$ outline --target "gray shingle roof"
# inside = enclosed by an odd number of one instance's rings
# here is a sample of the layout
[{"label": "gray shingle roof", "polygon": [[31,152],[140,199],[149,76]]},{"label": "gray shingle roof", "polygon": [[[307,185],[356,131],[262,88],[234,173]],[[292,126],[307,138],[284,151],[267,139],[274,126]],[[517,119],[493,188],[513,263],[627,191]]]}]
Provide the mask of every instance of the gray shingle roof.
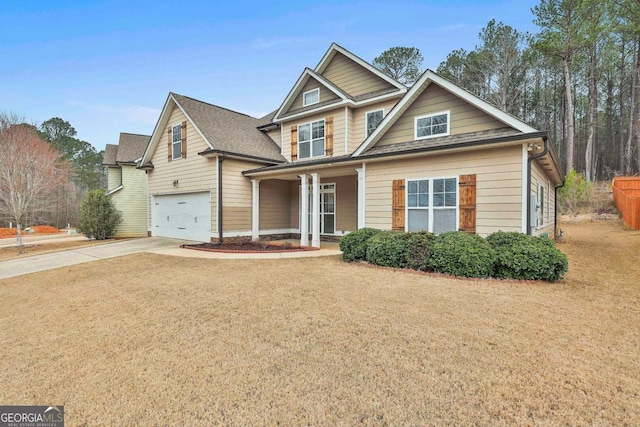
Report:
[{"label": "gray shingle roof", "polygon": [[120,163],[132,163],[143,156],[148,143],[151,137],[146,135],[133,134],[129,133],[120,133],[119,143],[117,149],[116,161]]},{"label": "gray shingle roof", "polygon": [[174,99],[184,110],[215,150],[272,160],[283,163],[285,159],[280,153],[280,147],[268,136],[256,129],[261,121],[251,116],[184,96],[172,93]]},{"label": "gray shingle roof", "polygon": [[283,162],[287,160],[280,154],[280,147],[265,134],[256,128],[261,124],[261,120],[250,116],[190,98],[185,96],[172,93],[173,98],[179,104],[215,150],[272,160],[276,162]]},{"label": "gray shingle roof", "polygon": [[104,151],[102,165],[107,166],[115,166],[116,162],[118,147],[117,145],[110,144],[106,144],[105,149],[105,153]]}]

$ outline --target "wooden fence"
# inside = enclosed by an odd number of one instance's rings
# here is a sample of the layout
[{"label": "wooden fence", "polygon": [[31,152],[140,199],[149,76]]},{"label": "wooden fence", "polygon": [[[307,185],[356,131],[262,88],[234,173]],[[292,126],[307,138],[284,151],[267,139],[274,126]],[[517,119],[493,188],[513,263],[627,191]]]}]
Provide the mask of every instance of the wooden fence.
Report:
[{"label": "wooden fence", "polygon": [[622,218],[626,225],[635,230],[640,230],[640,177],[614,177],[612,185],[614,199],[617,209],[621,212]]}]

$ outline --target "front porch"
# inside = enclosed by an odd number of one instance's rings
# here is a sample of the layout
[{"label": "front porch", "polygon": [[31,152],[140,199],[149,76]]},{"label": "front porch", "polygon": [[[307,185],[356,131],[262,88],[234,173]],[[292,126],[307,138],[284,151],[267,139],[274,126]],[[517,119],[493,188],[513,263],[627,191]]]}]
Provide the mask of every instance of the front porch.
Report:
[{"label": "front porch", "polygon": [[258,240],[261,236],[275,234],[273,230],[280,231],[287,229],[291,234],[300,235],[298,245],[321,248],[321,240],[338,240],[341,236],[364,226],[364,189],[363,168],[341,167],[339,168],[321,168],[292,172],[288,170],[255,176],[249,175],[252,184],[251,233],[252,240]]}]

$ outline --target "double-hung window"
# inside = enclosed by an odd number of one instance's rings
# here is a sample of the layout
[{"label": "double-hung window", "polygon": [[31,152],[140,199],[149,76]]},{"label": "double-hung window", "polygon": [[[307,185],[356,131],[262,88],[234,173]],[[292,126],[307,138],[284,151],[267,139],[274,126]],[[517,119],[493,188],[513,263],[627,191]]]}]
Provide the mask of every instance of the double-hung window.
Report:
[{"label": "double-hung window", "polygon": [[458,209],[457,177],[447,178],[407,180],[407,231],[428,231],[437,234],[447,231],[457,231],[458,217],[457,207]]},{"label": "double-hung window", "polygon": [[303,107],[318,103],[320,99],[320,92],[319,88],[317,88],[303,93]]},{"label": "double-hung window", "polygon": [[372,111],[366,113],[366,137],[368,137],[377,127],[383,119],[384,112],[382,108],[379,110]]},{"label": "double-hung window", "polygon": [[424,139],[449,135],[450,132],[449,111],[418,117],[415,118],[415,139]]},{"label": "double-hung window", "polygon": [[323,120],[316,121],[298,126],[298,153],[300,159],[322,156],[325,154],[325,121]]},{"label": "double-hung window", "polygon": [[180,159],[182,156],[182,126],[179,124],[172,127],[172,159]]}]

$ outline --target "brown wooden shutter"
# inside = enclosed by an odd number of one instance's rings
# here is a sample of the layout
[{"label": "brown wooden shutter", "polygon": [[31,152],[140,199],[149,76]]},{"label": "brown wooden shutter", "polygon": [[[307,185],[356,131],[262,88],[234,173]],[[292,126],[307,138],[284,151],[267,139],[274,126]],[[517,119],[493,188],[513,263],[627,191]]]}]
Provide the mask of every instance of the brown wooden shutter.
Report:
[{"label": "brown wooden shutter", "polygon": [[476,177],[475,173],[470,175],[461,175],[459,178],[459,210],[460,214],[459,223],[459,230],[472,234],[476,234]]},{"label": "brown wooden shutter", "polygon": [[291,126],[291,160],[293,161],[297,160],[297,141],[298,143],[297,134],[297,126],[293,125],[295,126]]},{"label": "brown wooden shutter", "polygon": [[333,156],[333,117],[331,116],[326,118],[325,123],[325,156]]},{"label": "brown wooden shutter", "polygon": [[172,160],[172,130],[170,126],[169,129],[167,131],[167,135],[168,155],[168,162],[171,162]]},{"label": "brown wooden shutter", "polygon": [[398,231],[405,231],[405,182],[404,178],[399,180],[393,180],[392,195],[392,229]]},{"label": "brown wooden shutter", "polygon": [[181,151],[182,158],[186,158],[187,156],[187,122],[183,120],[181,128],[181,135],[182,153]]}]

